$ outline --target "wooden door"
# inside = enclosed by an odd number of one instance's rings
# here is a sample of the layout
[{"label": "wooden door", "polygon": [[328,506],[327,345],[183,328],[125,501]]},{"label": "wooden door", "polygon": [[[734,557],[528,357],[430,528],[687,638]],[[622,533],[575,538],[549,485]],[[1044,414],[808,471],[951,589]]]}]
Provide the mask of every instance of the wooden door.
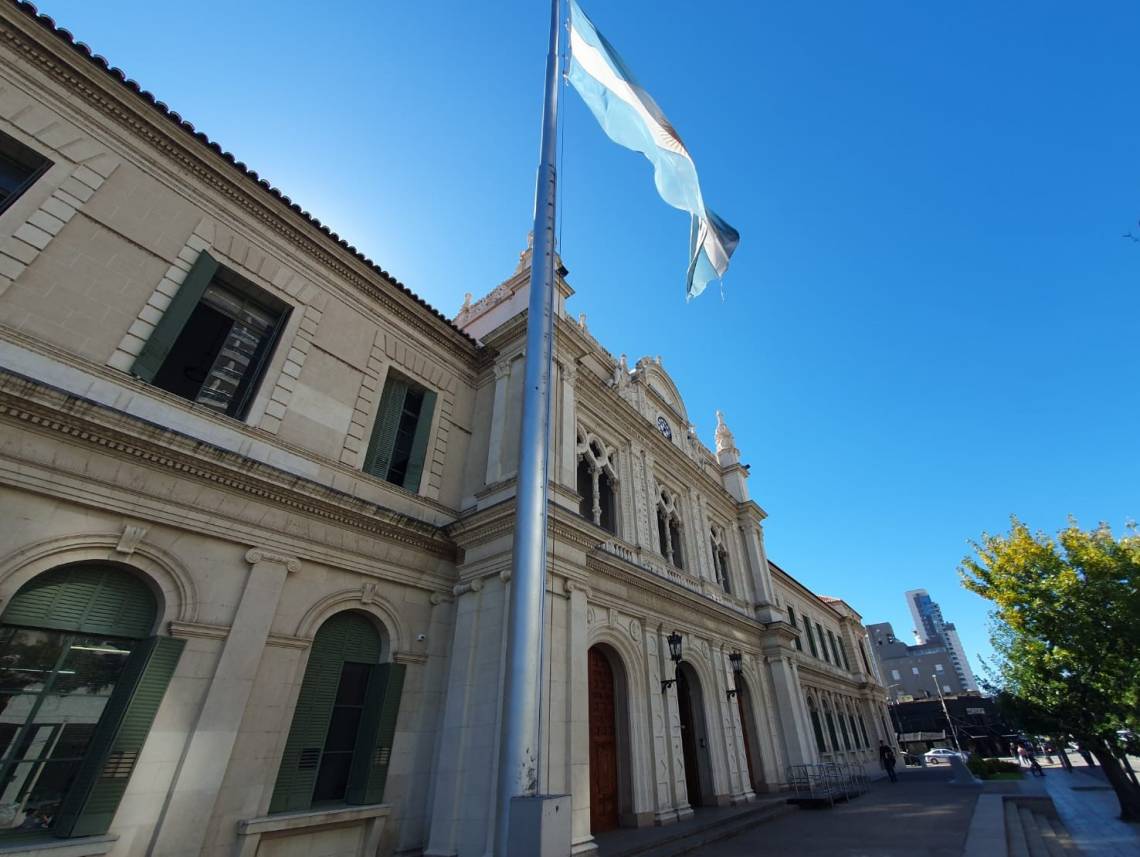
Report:
[{"label": "wooden door", "polygon": [[744,690],[739,690],[736,696],[738,706],[749,779],[749,783],[754,791],[757,786],[757,779],[755,775],[754,766],[750,744],[750,722],[746,712],[749,706],[745,705]]},{"label": "wooden door", "polygon": [[682,736],[682,745],[688,801],[692,807],[702,806],[698,753],[697,748],[697,734],[690,690],[683,672],[678,671],[677,676],[678,702]]},{"label": "wooden door", "polygon": [[588,651],[588,678],[590,755],[589,759],[590,783],[591,833],[596,834],[617,828],[619,823],[617,751],[614,678],[612,669],[605,655],[595,647]]}]

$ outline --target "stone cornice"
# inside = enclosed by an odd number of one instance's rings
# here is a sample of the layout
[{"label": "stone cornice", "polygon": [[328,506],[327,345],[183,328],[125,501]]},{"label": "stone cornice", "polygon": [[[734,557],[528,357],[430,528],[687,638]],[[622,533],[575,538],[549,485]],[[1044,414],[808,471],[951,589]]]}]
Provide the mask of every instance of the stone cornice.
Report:
[{"label": "stone cornice", "polygon": [[4,44],[68,94],[161,154],[209,188],[320,265],[336,274],[381,305],[388,312],[434,341],[442,337],[470,358],[479,352],[478,345],[445,317],[301,209],[231,157],[227,159],[221,149],[181,122],[181,118],[116,81],[113,71],[102,75],[91,61],[84,62],[80,49],[65,50],[66,37],[30,15],[14,11],[8,2],[0,6],[0,44]]},{"label": "stone cornice", "polygon": [[[467,550],[474,546],[488,542],[513,530],[515,522],[515,497],[479,510],[447,526],[446,531],[459,547]],[[574,513],[550,502],[548,506],[547,524],[549,540],[548,547],[553,546],[553,542],[569,543],[584,550],[590,550],[599,542],[594,532],[604,532]]]},{"label": "stone cornice", "polygon": [[382,507],[208,444],[11,373],[0,371],[0,419],[67,437],[71,442],[92,445],[103,451],[133,459],[154,468],[170,471],[180,479],[196,479],[340,525],[363,531],[380,538],[422,550],[452,562],[455,558],[454,545],[442,529],[388,508]]},{"label": "stone cornice", "polygon": [[[645,570],[616,556],[595,549],[587,557],[587,570],[642,591],[649,597],[663,599],[675,605],[680,613],[687,614],[690,618],[699,617],[705,621],[705,628],[711,632],[729,625],[745,636],[759,637],[765,634],[766,625],[727,606],[719,604],[705,596]],[[644,612],[644,601],[635,597],[623,598],[618,606],[628,611],[636,603]],[[596,597],[600,597],[599,587],[592,587]]]}]

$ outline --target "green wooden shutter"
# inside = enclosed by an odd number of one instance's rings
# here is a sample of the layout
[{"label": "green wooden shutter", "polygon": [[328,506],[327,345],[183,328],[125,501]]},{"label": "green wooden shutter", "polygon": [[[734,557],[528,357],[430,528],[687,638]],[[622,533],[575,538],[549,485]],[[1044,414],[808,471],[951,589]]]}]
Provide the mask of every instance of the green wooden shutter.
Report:
[{"label": "green wooden shutter", "polygon": [[79,564],[54,569],[37,576],[22,587],[7,606],[1,620],[7,624],[133,638],[145,638],[151,633],[157,608],[154,596],[143,583],[129,573],[113,566],[94,564]]},{"label": "green wooden shutter", "polygon": [[145,381],[152,382],[193,311],[197,306],[220,264],[204,251],[199,255],[174,297],[132,366],[131,373]]},{"label": "green wooden shutter", "polygon": [[408,390],[408,383],[390,373],[384,387],[363,469],[367,472],[380,478],[386,478],[391,461],[396,435]]},{"label": "green wooden shutter", "polygon": [[137,646],[124,674],[118,682],[99,723],[89,749],[51,829],[56,837],[69,837],[105,834],[109,828],[146,740],[157,712],[180,657],[185,640],[168,637],[152,637]]},{"label": "green wooden shutter", "polygon": [[406,668],[404,664],[386,663],[373,667],[368,687],[363,718],[357,740],[346,798],[348,804],[373,804],[382,802],[391,754]]},{"label": "green wooden shutter", "polygon": [[364,616],[345,612],[332,617],[322,625],[315,637],[292,722],[270,806],[271,813],[309,809],[339,685],[343,663],[348,660],[374,663],[380,656],[381,642],[376,630]]},{"label": "green wooden shutter", "polygon": [[437,396],[435,392],[425,389],[414,436],[403,487],[408,490],[414,492],[419,491]]}]

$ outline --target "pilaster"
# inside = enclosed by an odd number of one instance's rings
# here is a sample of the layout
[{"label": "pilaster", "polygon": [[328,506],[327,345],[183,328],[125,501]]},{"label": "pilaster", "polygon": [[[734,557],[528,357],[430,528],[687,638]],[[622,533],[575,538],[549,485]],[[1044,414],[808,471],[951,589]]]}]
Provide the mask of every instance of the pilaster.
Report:
[{"label": "pilaster", "polygon": [[244,589],[185,753],[171,788],[170,798],[160,823],[155,852],[171,856],[197,857],[202,851],[213,808],[221,787],[287,576],[300,570],[301,564],[298,558],[276,554],[258,547],[246,552],[245,559],[251,566]]}]

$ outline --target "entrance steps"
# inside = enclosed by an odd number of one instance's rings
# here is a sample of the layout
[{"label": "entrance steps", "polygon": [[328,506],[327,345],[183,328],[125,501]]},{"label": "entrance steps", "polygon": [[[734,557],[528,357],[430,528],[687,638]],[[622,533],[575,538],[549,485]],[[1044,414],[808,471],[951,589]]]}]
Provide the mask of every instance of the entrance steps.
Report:
[{"label": "entrance steps", "polygon": [[796,807],[788,804],[785,796],[767,796],[737,807],[697,809],[693,817],[671,825],[650,828],[619,830],[596,838],[598,857],[675,857],[696,852],[712,843],[735,836],[757,826],[786,814],[797,811]]},{"label": "entrance steps", "polygon": [[1044,797],[1005,796],[1003,802],[1006,839],[1008,857],[1080,857],[1081,852],[1074,844],[1060,819],[1051,799]]}]

